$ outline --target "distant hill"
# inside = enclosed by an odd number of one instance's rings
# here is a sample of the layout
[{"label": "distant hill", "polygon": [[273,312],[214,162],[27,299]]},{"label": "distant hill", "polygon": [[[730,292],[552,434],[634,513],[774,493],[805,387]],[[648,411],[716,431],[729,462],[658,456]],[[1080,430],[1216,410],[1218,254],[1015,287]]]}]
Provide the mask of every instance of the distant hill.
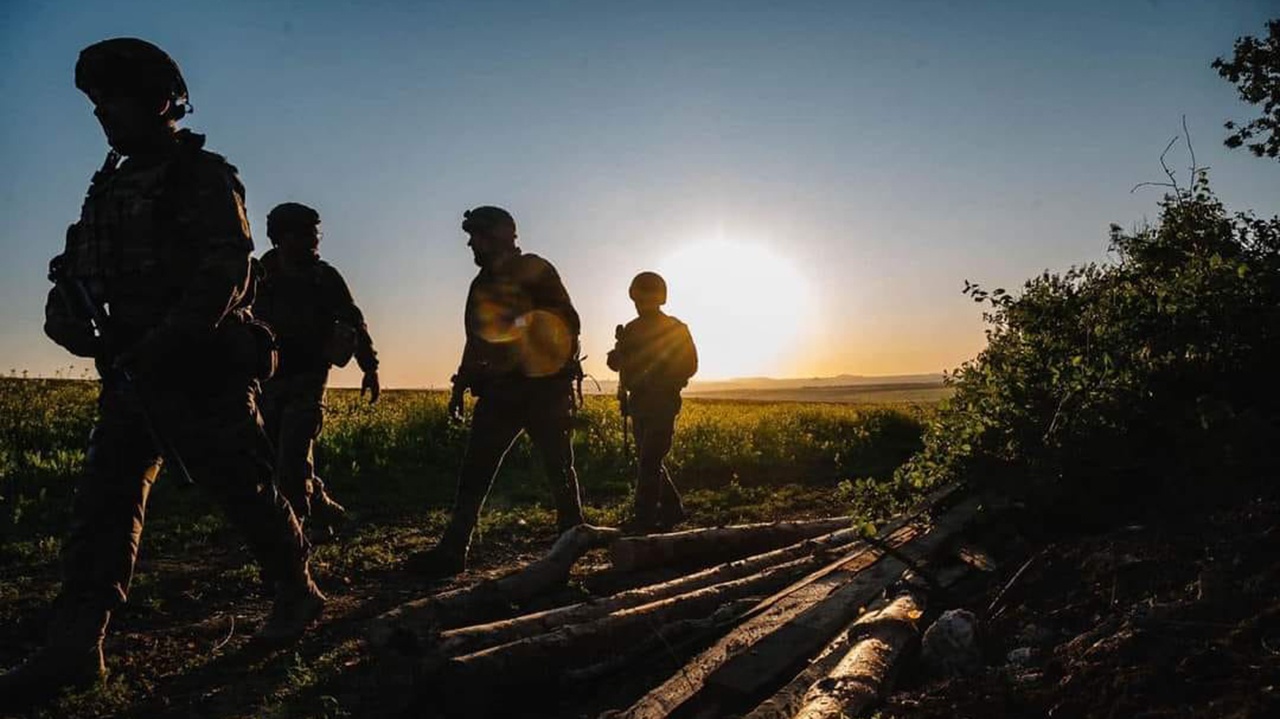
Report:
[{"label": "distant hill", "polygon": [[[934,401],[950,393],[943,386],[943,374],[886,375],[885,376],[841,375],[827,377],[787,378],[751,377],[726,380],[695,381],[683,392],[686,396],[707,398],[770,401],[860,402],[871,401]],[[616,391],[616,380],[600,381],[598,386],[589,380],[583,385],[586,392],[611,394]]]},{"label": "distant hill", "polygon": [[943,374],[932,374],[869,376],[844,374],[829,377],[785,378],[754,377],[709,381],[693,381],[685,392],[695,393],[719,391],[808,389],[818,388],[917,385],[942,385]]}]

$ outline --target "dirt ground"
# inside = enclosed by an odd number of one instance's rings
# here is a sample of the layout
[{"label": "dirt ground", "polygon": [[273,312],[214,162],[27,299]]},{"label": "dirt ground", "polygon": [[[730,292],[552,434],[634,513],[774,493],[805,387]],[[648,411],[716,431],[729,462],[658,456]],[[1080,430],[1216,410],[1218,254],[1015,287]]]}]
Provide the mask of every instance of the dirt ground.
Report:
[{"label": "dirt ground", "polygon": [[[945,679],[928,676],[918,665],[905,675],[881,712],[884,718],[933,719],[1024,717],[1082,718],[1159,717],[1280,717],[1280,502],[1256,499],[1200,517],[1164,517],[1084,537],[1061,538],[1029,551],[1010,553],[991,582],[960,604],[977,615],[983,664],[969,675]],[[1021,578],[1008,582],[1025,565]]]},{"label": "dirt ground", "polygon": [[[1032,540],[1012,526],[986,543],[998,566],[981,581],[932,605],[931,612],[961,606],[976,614],[982,663],[964,677],[931,677],[917,661],[907,668],[881,711],[883,719],[1019,717],[1280,717],[1280,501],[1254,500],[1196,518],[1182,516],[1134,524],[1091,535]],[[363,641],[368,619],[408,599],[503,573],[536,557],[554,539],[550,529],[535,522],[496,532],[480,543],[475,568],[455,583],[427,584],[400,570],[396,557],[428,544],[434,528],[410,523],[369,527],[316,553],[316,571],[330,598],[324,623],[291,649],[263,653],[248,641],[270,605],[234,536],[217,531],[192,561],[192,546],[160,544],[144,553],[132,602],[117,614],[106,646],[112,673],[107,688],[64,697],[24,716],[283,717],[435,716],[450,689],[416,690],[405,667],[374,660]],[[596,682],[526,690],[503,716],[579,719],[625,706],[672,673],[698,647],[672,647],[628,671]],[[0,665],[12,666],[39,643],[49,597],[56,587],[55,565],[45,562],[39,571],[7,569],[3,580],[5,625],[0,631]],[[532,610],[659,580],[662,576],[617,576],[606,570],[603,557],[588,556],[565,591],[525,608]],[[815,506],[795,506],[793,516],[814,516]]]}]

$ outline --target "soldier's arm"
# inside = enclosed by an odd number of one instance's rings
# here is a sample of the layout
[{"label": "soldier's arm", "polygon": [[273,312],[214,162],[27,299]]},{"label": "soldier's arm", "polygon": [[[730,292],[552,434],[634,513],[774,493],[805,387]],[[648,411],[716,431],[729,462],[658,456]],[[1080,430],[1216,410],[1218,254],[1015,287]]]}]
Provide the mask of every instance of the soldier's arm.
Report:
[{"label": "soldier's arm", "polygon": [[366,373],[377,371],[379,363],[365,319],[343,278],[336,268],[329,266],[329,271],[326,275],[326,291],[330,305],[333,309],[335,317],[340,321],[356,329],[356,345],[354,355],[360,369]]},{"label": "soldier's arm", "polygon": [[148,340],[169,347],[211,334],[227,314],[242,302],[249,289],[250,260],[253,244],[244,206],[244,189],[233,168],[202,163],[193,175],[194,186],[185,206],[178,208],[191,230],[192,252],[198,257],[195,271],[183,293]]},{"label": "soldier's arm", "polygon": [[681,325],[685,349],[685,352],[682,353],[683,375],[686,381],[695,375],[698,369],[698,356],[696,346],[687,325],[682,324]]}]

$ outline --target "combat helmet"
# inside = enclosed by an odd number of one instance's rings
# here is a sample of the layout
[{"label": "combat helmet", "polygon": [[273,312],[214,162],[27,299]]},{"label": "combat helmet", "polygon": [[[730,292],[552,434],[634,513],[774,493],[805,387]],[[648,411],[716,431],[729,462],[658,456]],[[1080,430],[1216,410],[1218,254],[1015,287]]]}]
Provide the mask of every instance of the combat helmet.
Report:
[{"label": "combat helmet", "polygon": [[169,118],[180,119],[191,110],[187,85],[176,62],[160,48],[142,39],[124,37],[104,40],[84,48],[80,53],[75,68],[75,86],[87,95],[94,93],[166,97],[171,103]]},{"label": "combat helmet", "polygon": [[293,202],[284,202],[275,207],[267,214],[267,236],[274,241],[279,237],[280,233],[298,229],[305,230],[313,230],[321,221],[318,211],[301,203]]},{"label": "combat helmet", "polygon": [[667,300],[667,287],[664,279],[655,272],[647,271],[637,274],[629,286],[629,297],[636,302],[655,302],[659,305],[665,304]]},{"label": "combat helmet", "polygon": [[464,220],[462,224],[462,231],[469,233],[481,232],[501,227],[509,228],[515,237],[516,224],[511,214],[505,209],[494,206],[480,206],[464,212]]}]

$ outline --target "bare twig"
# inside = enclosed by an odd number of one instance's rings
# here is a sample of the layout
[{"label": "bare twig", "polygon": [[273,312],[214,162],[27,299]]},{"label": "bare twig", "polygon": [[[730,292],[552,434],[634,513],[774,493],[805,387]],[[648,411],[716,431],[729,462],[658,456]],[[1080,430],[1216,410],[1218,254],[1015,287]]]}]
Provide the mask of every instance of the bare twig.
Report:
[{"label": "bare twig", "polygon": [[1183,134],[1185,138],[1185,142],[1189,152],[1191,160],[1191,167],[1192,189],[1194,192],[1195,183],[1197,178],[1197,174],[1199,169],[1197,163],[1188,128],[1185,113],[1182,116],[1182,124]]},{"label": "bare twig", "polygon": [[212,647],[211,652],[216,652],[229,643],[235,632],[235,614],[230,614],[230,627],[226,636]]},{"label": "bare twig", "polygon": [[999,612],[993,615],[992,612],[1000,605],[1007,593],[1011,588],[1023,575],[1034,562],[1045,555],[1049,548],[1045,548],[1040,551],[1026,560],[1003,587],[987,608],[986,613],[988,619],[993,619],[998,616]]}]

